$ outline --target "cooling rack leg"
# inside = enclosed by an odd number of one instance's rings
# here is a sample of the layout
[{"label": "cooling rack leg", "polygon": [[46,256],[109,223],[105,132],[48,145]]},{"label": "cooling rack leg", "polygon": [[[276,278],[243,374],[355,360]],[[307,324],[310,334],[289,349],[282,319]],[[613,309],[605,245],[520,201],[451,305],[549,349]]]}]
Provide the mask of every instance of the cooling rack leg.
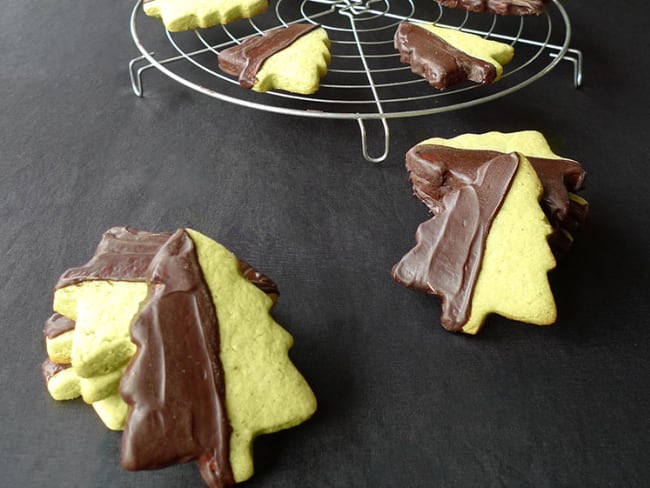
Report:
[{"label": "cooling rack leg", "polygon": [[576,49],[569,49],[568,52],[572,56],[566,55],[563,58],[573,63],[574,69],[574,86],[577,88],[582,85],[583,73],[583,56],[581,51]]},{"label": "cooling rack leg", "polygon": [[[133,91],[136,96],[141,97],[143,96],[142,78],[142,73],[146,70],[151,68],[154,66],[151,64],[147,64],[138,68],[137,67],[138,64],[146,60],[146,56],[140,56],[133,59],[129,62],[129,71],[132,88]],[[152,55],[154,54],[150,53]]]},{"label": "cooling rack leg", "polygon": [[[573,65],[574,71],[574,85],[577,89],[582,85],[583,75],[583,55],[581,51],[577,49],[567,49],[567,51],[562,58],[562,60],[570,61]],[[556,57],[559,55],[556,53],[550,53],[550,57]]]},{"label": "cooling rack leg", "polygon": [[360,129],[363,155],[366,160],[373,163],[379,163],[385,160],[388,156],[390,144],[390,133],[386,118],[381,119],[384,135],[384,153],[377,157],[369,156],[366,126],[365,128],[364,120],[360,118],[361,119],[357,119]]}]

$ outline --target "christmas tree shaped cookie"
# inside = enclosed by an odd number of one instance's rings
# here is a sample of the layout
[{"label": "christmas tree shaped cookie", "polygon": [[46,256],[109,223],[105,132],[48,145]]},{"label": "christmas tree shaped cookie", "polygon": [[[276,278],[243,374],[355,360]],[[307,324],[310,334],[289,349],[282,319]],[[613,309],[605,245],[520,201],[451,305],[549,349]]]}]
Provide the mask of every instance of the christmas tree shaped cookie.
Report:
[{"label": "christmas tree shaped cookie", "polygon": [[[155,234],[128,228],[114,228],[105,233],[96,253],[88,264],[67,271],[60,280],[55,295],[55,309],[73,323],[72,364],[57,364],[48,359],[43,365],[43,373],[52,397],[62,400],[82,395],[109,428],[124,431],[122,438],[122,465],[131,470],[158,468],[195,459],[207,486],[224,487],[249,478],[253,472],[252,443],[256,436],[298,425],[313,414],[317,406],[313,392],[287,356],[293,341],[290,335],[274,321],[269,313],[279,295],[273,281],[236,257],[224,247],[197,232],[184,228],[172,234]],[[78,336],[84,347],[81,361],[74,352]],[[89,382],[93,389],[84,394],[84,382]],[[127,342],[133,353],[127,354]]]},{"label": "christmas tree shaped cookie", "polygon": [[430,209],[434,217],[419,226],[416,235],[416,246],[393,267],[393,279],[405,286],[442,297],[442,324],[446,329],[474,334],[479,331],[487,315],[494,313],[519,321],[541,325],[553,323],[556,317],[556,310],[546,273],[556,265],[547,238],[566,233],[566,227],[576,228],[584,223],[588,208],[586,201],[570,192],[583,189],[585,174],[579,163],[554,155],[541,134],[533,130],[513,133],[466,134],[453,139],[431,138],[411,148],[406,155],[406,164],[415,195]]},{"label": "christmas tree shaped cookie", "polygon": [[394,37],[394,46],[400,52],[400,61],[411,66],[411,71],[423,77],[435,88],[443,90],[451,86],[468,80],[481,84],[488,84],[499,80],[503,73],[503,66],[511,61],[514,55],[514,49],[511,45],[487,39],[455,29],[445,28],[431,24],[403,22],[399,25]]},{"label": "christmas tree shaped cookie", "polygon": [[238,78],[241,87],[260,92],[276,89],[301,94],[311,94],[317,91],[320,85],[320,80],[326,73],[331,59],[329,38],[325,30],[317,25],[302,23],[267,31],[262,35],[248,38],[238,45],[229,48],[219,53],[219,66],[221,70]]},{"label": "christmas tree shaped cookie", "polygon": [[552,230],[539,205],[543,190],[534,170],[526,158],[518,153],[493,155],[488,153],[468,160],[455,150],[441,146],[427,146],[427,156],[432,164],[431,192],[436,191],[439,198],[437,214],[419,226],[416,236],[416,245],[392,270],[393,279],[405,286],[439,296],[442,300],[442,325],[449,330],[476,334],[489,313],[496,313],[513,319],[542,325],[553,323],[556,314],[554,301],[547,279],[547,272],[556,265],[546,239]]}]

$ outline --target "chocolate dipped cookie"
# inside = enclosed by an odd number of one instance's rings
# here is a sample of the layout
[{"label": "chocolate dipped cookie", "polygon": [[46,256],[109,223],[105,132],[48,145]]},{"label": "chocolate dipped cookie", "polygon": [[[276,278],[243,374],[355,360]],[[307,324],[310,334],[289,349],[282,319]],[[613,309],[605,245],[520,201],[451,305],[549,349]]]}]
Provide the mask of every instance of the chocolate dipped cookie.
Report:
[{"label": "chocolate dipped cookie", "polygon": [[324,29],[315,24],[301,23],[268,31],[259,36],[249,37],[240,44],[226,49],[219,53],[218,62],[221,70],[237,78],[241,87],[260,92],[276,89],[301,94],[311,94],[317,91],[320,85],[320,79],[326,74],[331,58],[329,37]]},{"label": "chocolate dipped cookie", "polygon": [[582,188],[584,172],[578,163],[553,156],[540,133],[529,131],[512,134],[491,133],[483,135],[468,135],[450,140],[433,138],[416,145],[407,153],[406,162],[415,194],[431,210],[433,217],[419,226],[416,235],[416,245],[393,268],[392,275],[396,282],[410,288],[439,296],[442,301],[442,326],[451,331],[474,334],[479,331],[487,315],[495,313],[514,320],[539,325],[549,325],[555,321],[557,311],[546,273],[557,265],[548,241],[556,231],[549,221],[550,217],[558,226],[569,218],[571,202],[567,188]]},{"label": "chocolate dipped cookie", "polygon": [[540,15],[543,11],[548,0],[434,0],[445,7],[468,10],[474,12],[487,12],[500,15],[515,15],[519,16],[530,15]]},{"label": "chocolate dipped cookie", "polygon": [[394,38],[394,47],[399,51],[401,63],[410,65],[412,72],[425,78],[430,85],[440,90],[444,90],[450,86],[469,81],[485,85],[499,80],[503,73],[503,66],[511,61],[514,55],[514,49],[511,45],[487,39],[458,30],[440,27],[430,24],[404,22],[398,25]]}]

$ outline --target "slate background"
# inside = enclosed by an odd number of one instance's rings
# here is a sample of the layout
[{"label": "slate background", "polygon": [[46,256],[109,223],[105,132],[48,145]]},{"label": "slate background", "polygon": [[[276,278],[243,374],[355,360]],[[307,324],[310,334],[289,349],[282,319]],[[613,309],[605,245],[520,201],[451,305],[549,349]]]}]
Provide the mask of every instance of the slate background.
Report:
[{"label": "slate background", "polygon": [[[391,122],[392,150],[388,160],[377,167],[360,158],[358,127],[352,122],[295,118],[239,108],[190,91],[154,72],[147,73],[144,99],[132,96],[126,63],[137,54],[127,30],[132,2],[39,2],[1,2],[0,17],[0,199],[0,295],[1,325],[0,470],[3,486],[154,487],[203,486],[193,464],[153,472],[127,473],[119,467],[119,435],[107,431],[81,402],[56,403],[45,393],[39,367],[45,353],[41,325],[49,314],[53,286],[61,271],[88,260],[102,232],[110,226],[127,224],[150,230],[170,230],[189,225],[215,238],[278,281],[282,295],[273,315],[296,338],[292,358],[311,384],[321,402],[318,414],[302,427],[260,439],[256,446],[256,475],[245,487],[507,487],[644,486],[650,478],[649,368],[648,231],[650,133],[648,129],[648,37],[642,0],[565,2],[573,27],[572,46],[585,53],[585,85],[577,91],[570,84],[570,65],[564,62],[540,81],[502,100],[448,114]],[[403,165],[404,151],[431,135],[447,136],[491,130],[540,129],[558,153],[577,159],[587,168],[592,217],[570,256],[550,276],[559,307],[559,321],[552,327],[538,328],[491,317],[477,338],[448,334],[438,324],[439,302],[395,285],[388,276],[392,266],[412,245],[416,226],[426,218],[426,209],[413,197]]]}]

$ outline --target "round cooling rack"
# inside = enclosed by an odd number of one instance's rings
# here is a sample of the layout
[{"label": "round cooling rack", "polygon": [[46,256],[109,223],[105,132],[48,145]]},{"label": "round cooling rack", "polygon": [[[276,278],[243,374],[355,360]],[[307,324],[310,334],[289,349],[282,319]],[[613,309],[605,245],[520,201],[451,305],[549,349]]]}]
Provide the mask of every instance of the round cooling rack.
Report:
[{"label": "round cooling rack", "polygon": [[[158,20],[145,16],[139,0],[131,15],[131,35],[141,55],[131,60],[129,66],[133,91],[138,97],[143,95],[142,73],[154,67],[180,84],[211,97],[250,108],[283,114],[308,117],[356,120],[360,130],[363,157],[368,161],[381,162],[388,156],[390,144],[389,119],[435,114],[469,107],[505,96],[534,82],[549,72],[562,60],[572,61],[574,84],[577,88],[582,82],[582,53],[569,47],[571,28],[568,15],[558,0],[551,0],[541,16],[502,16],[445,8],[431,0],[275,0],[263,14],[226,25],[186,32],[170,33]],[[260,93],[240,87],[237,79],[219,71],[217,58],[220,51],[274,28],[299,22],[319,23],[330,37],[332,61],[317,93],[307,96],[278,91]],[[409,66],[401,63],[399,54],[392,44],[397,25],[402,21],[427,22],[475,34],[485,38],[511,44],[516,49],[512,62],[505,66],[502,79],[490,85],[461,84],[439,92],[422,78],[412,73]],[[376,156],[369,155],[366,123],[379,120],[383,134],[383,153]]]}]

